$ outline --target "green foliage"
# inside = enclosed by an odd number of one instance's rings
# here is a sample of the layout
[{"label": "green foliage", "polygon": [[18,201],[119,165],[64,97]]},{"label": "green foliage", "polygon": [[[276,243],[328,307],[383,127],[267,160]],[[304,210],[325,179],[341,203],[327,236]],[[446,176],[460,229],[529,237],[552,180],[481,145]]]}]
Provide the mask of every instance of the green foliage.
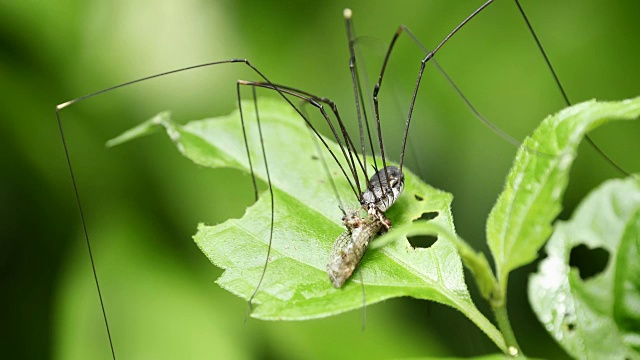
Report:
[{"label": "green foliage", "polygon": [[602,102],[590,101],[575,105],[545,119],[530,138],[527,138],[521,146],[508,176],[505,187],[490,214],[487,223],[487,240],[495,261],[498,278],[505,287],[509,272],[534,260],[538,252],[551,233],[553,221],[561,210],[561,200],[569,179],[569,170],[577,154],[577,146],[587,132],[601,125],[614,120],[632,120],[640,116],[640,99],[619,102]]},{"label": "green foliage", "polygon": [[[333,289],[326,273],[326,267],[333,242],[343,230],[340,224],[341,213],[309,135],[309,131],[297,114],[281,102],[260,101],[260,116],[274,193],[274,230],[271,253],[265,278],[255,299],[257,306],[251,316],[274,320],[299,320],[328,316],[360,307],[363,303],[360,276],[356,275],[341,289]],[[384,247],[367,252],[361,264],[361,274],[365,287],[367,305],[393,297],[406,296],[437,301],[458,309],[471,319],[496,342],[501,343],[501,337],[493,325],[477,310],[470,297],[464,279],[461,261],[453,244],[441,239],[427,249],[413,249],[405,237],[418,234],[425,221],[416,221],[423,213],[438,212],[439,216],[429,221],[453,233],[453,223],[450,209],[451,195],[426,185],[409,171],[405,171],[405,191],[387,215],[395,227],[385,238],[393,240]],[[253,293],[261,275],[268,246],[271,219],[269,192],[263,192],[256,204],[249,208],[242,219],[232,219],[215,226],[200,225],[194,239],[206,256],[216,265],[226,270],[218,282],[222,287],[247,300]],[[163,126],[180,151],[197,164],[210,167],[229,166],[249,171],[239,116],[237,112],[227,117],[198,121],[182,126],[173,123],[165,112],[108,143],[114,145],[148,133],[158,126]],[[259,178],[266,180],[265,164],[255,161],[262,158],[257,127],[252,116],[246,127],[254,169]],[[346,206],[359,204],[338,167],[330,161],[330,173]],[[254,113],[252,103],[243,103],[245,118]],[[339,148],[331,143],[334,153],[339,154]]]},{"label": "green foliage", "polygon": [[[471,359],[480,360],[504,360],[513,359],[513,357],[503,354],[492,354],[490,355],[478,356],[470,358],[468,357],[448,357],[444,358],[440,357],[436,358],[431,357],[425,358],[420,358],[420,360],[462,360],[467,359],[467,360]],[[528,359],[521,355],[520,359],[525,360]],[[417,358],[412,360],[418,360]]]},{"label": "green foliage", "polygon": [[[640,358],[639,348],[640,280],[638,276],[640,236],[640,181],[630,178],[626,180],[614,180],[607,182],[585,198],[569,222],[559,222],[545,249],[548,257],[540,264],[539,272],[532,276],[529,285],[529,298],[535,312],[553,337],[572,355],[578,358],[618,358],[635,359]],[[568,266],[571,249],[582,244],[592,248],[602,248],[610,254],[609,262],[604,271],[593,277],[583,280],[580,276],[578,269]]]},{"label": "green foliage", "polygon": [[[375,240],[361,263],[360,276],[355,276],[341,289],[333,289],[325,271],[332,243],[342,231],[337,201],[302,120],[287,106],[277,102],[260,101],[260,119],[268,159],[270,180],[263,161],[253,104],[243,103],[249,148],[245,148],[239,112],[223,118],[195,121],[183,126],[174,123],[167,113],[160,114],[108,143],[114,145],[147,134],[161,125],[179,150],[196,164],[208,167],[230,167],[249,172],[248,150],[256,177],[272,184],[274,216],[272,239],[270,235],[272,198],[264,191],[241,219],[232,219],[214,226],[200,224],[194,240],[211,262],[227,271],[216,281],[225,289],[245,299],[251,296],[262,274],[264,258],[271,245],[268,269],[255,301],[254,317],[275,320],[298,320],[325,317],[362,306],[361,278],[365,286],[367,304],[372,304],[392,297],[407,296],[436,301],[456,308],[482,329],[503,352],[515,355],[520,352],[506,314],[507,282],[510,271],[533,261],[553,230],[552,222],[561,210],[561,200],[569,179],[569,170],[577,154],[577,146],[587,132],[610,121],[636,119],[640,114],[640,98],[617,102],[585,102],[566,109],[545,119],[532,136],[526,139],[519,150],[502,192],[487,221],[487,240],[496,265],[495,276],[484,254],[477,252],[455,234],[450,207],[453,196],[426,185],[405,169],[405,192],[387,214],[394,225],[393,230]],[[630,178],[623,185],[611,183],[585,201],[572,222],[558,226],[547,248],[550,257],[541,264],[541,274],[532,277],[530,297],[538,316],[560,343],[574,355],[613,354],[613,347],[623,355],[636,358],[639,343],[637,307],[640,302],[638,267],[640,210],[637,178]],[[603,275],[585,283],[566,264],[571,247],[583,242],[607,248],[615,259]],[[480,313],[471,300],[463,277],[462,262],[471,270],[482,294],[494,308],[501,333]],[[329,161],[329,171],[341,197],[355,206],[357,201],[340,169],[333,161]],[[417,235],[437,235],[438,239],[432,247],[414,249],[406,238]],[[430,221],[418,220],[421,214],[436,211],[439,215]],[[337,144],[324,139],[339,159],[341,155]],[[585,235],[593,232],[608,236],[586,240]],[[600,336],[602,329],[607,327],[606,336]]]}]

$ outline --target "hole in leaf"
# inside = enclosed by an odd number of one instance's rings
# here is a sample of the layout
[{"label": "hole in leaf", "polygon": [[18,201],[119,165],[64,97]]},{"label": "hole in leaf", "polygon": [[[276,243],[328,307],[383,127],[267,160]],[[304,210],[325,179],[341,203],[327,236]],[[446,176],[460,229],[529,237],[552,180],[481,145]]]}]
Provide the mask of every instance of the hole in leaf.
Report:
[{"label": "hole in leaf", "polygon": [[575,323],[572,316],[568,313],[564,315],[562,322],[562,326],[564,331],[569,333],[573,332],[576,328],[577,325]]},{"label": "hole in leaf", "polygon": [[[437,240],[437,236],[427,235],[420,235],[416,236],[407,237],[409,242],[414,249],[419,248],[428,248],[432,246]],[[420,220],[428,221],[433,219],[438,216],[439,212],[434,211],[432,212],[426,212],[421,215],[419,219]]]},{"label": "hole in leaf", "polygon": [[408,237],[408,240],[411,245],[414,249],[421,248],[428,248],[432,246],[437,240],[437,236],[425,235],[420,235],[418,236],[414,236]]},{"label": "hole in leaf", "polygon": [[416,194],[414,194],[415,199],[419,201],[423,201],[424,199],[424,198]]},{"label": "hole in leaf", "polygon": [[428,221],[433,219],[438,216],[439,213],[436,211],[432,212],[427,212],[423,213],[419,219],[422,220]]},{"label": "hole in leaf", "polygon": [[609,252],[602,248],[589,249],[586,245],[583,244],[575,247],[571,250],[569,264],[570,266],[578,269],[581,279],[585,280],[597,275],[605,269],[609,259]]}]

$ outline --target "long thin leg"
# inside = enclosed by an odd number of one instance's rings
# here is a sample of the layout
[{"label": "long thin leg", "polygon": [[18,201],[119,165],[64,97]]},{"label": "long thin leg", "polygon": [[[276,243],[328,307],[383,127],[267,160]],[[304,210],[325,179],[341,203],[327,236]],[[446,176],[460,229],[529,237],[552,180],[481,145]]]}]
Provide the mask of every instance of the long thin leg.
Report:
[{"label": "long thin leg", "polygon": [[[372,154],[373,164],[376,174],[378,174],[376,157],[371,135],[369,123],[364,102],[358,69],[355,51],[355,30],[352,21],[352,13],[350,9],[345,9],[343,14],[345,19],[345,23],[348,40],[348,47],[350,55],[349,65],[357,113],[357,117],[364,167],[364,176],[366,180],[366,186],[370,191],[369,177],[366,170],[366,149],[362,123],[361,111],[362,111]],[[366,327],[366,295],[363,277],[361,267],[359,267],[360,280],[362,293],[363,305],[362,332]],[[379,143],[385,174],[387,173],[384,151],[384,146],[382,141],[380,125],[378,121],[378,127]],[[387,189],[383,188],[383,197]],[[389,185],[389,178],[387,174],[386,179]]]},{"label": "long thin leg", "polygon": [[[329,105],[335,117],[342,132],[345,144],[355,157],[363,173],[368,185],[368,180],[366,172],[366,163],[360,160],[360,158],[357,154],[354,143],[348,133],[338,109],[337,104],[329,98],[317,96],[306,91],[279,84],[273,84],[282,91],[288,90],[288,94],[292,95],[301,99],[309,104],[313,104],[309,99]],[[271,88],[271,85],[261,82],[251,82],[252,85],[267,88]],[[331,125],[330,119],[325,116],[325,120]],[[359,185],[358,177],[354,176],[354,177]],[[342,145],[338,138],[337,140],[338,144]],[[352,164],[355,170],[355,163]],[[352,163],[354,161],[352,157],[351,159]]]},{"label": "long thin leg", "polygon": [[479,13],[492,3],[494,0],[489,0],[477,9],[456,27],[437,45],[435,49],[429,52],[421,62],[421,63],[413,93],[406,122],[404,135],[402,143],[402,148],[400,158],[400,170],[402,171],[405,149],[408,132],[412,115],[421,81],[425,68],[427,62],[432,59],[442,46],[459,30]]},{"label": "long thin leg", "polygon": [[[275,214],[273,189],[271,181],[267,158],[259,114],[258,105],[255,88],[253,86],[252,91],[254,103],[255,115],[258,128],[260,142],[266,173],[271,202],[270,217],[271,215],[269,238],[267,254],[262,274],[258,283],[253,293],[248,301],[247,311],[245,317],[245,322],[250,313],[252,302],[258,292],[265,275],[271,251],[272,245],[274,225],[274,214]],[[240,104],[240,112],[242,115],[242,109]],[[246,136],[245,138],[245,144],[246,142]],[[240,94],[238,90],[238,95]],[[244,130],[244,123],[243,128]]]},{"label": "long thin leg", "polygon": [[[360,167],[364,171],[364,165],[357,155],[355,147],[351,138],[348,133],[341,116],[338,110],[337,105],[334,101],[328,98],[315,95],[303,90],[279,84],[270,84],[258,81],[243,81],[243,85],[249,85],[272,89],[276,87],[285,93],[299,98],[307,103],[312,104],[314,103],[308,99],[329,105],[337,121],[343,135],[345,146],[349,147],[349,150],[353,152]],[[333,123],[326,116],[325,119],[331,128]],[[343,146],[338,137],[336,140],[340,146]]]},{"label": "long thin leg", "polygon": [[362,322],[362,331],[364,332],[366,328],[366,293],[364,283],[364,279],[362,273],[362,267],[358,265],[358,271],[360,279],[363,303]]},{"label": "long thin leg", "polygon": [[[475,108],[471,102],[444,69],[435,59],[432,59],[432,63],[452,87],[470,110],[476,118],[478,118],[484,125],[516,147],[520,146],[521,142],[509,135],[486,118]],[[411,39],[426,55],[429,51],[419,40],[407,26],[401,25],[396,33],[398,36],[404,31]]]},{"label": "long thin leg", "polygon": [[[551,63],[549,58],[533,28],[533,27],[525,13],[525,12],[518,0],[514,0],[530,32],[534,39],[536,44],[546,63],[546,64],[552,75],[555,83],[561,93],[566,106],[570,106],[572,105],[565,90],[560,81],[558,76]],[[608,163],[614,167],[625,176],[630,176],[630,173],[623,169],[621,165],[620,165],[607,155],[595,142],[587,133],[586,138],[588,142]]]},{"label": "long thin leg", "polygon": [[[361,77],[359,69],[363,68],[365,83],[365,88],[369,88],[366,82],[367,77],[366,75],[366,67],[359,67],[357,59],[360,57],[356,52],[354,60],[354,67],[357,90],[361,102],[362,116],[366,130],[368,143],[370,147],[371,155],[373,162],[372,166],[376,174],[378,171],[378,167],[376,157],[376,153],[372,138],[369,119],[367,111],[367,107],[364,102],[366,97],[363,94]],[[352,20],[350,23],[352,32],[352,45],[356,51],[357,50],[356,46],[360,38],[355,34],[355,27]],[[369,178],[368,175],[366,175],[368,182]],[[368,183],[366,187],[370,187]],[[360,134],[363,136],[361,130]]]},{"label": "long thin leg", "polygon": [[[356,74],[356,59],[353,44],[354,42],[352,38],[352,30],[351,11],[345,11],[345,20],[349,39],[350,63],[350,67],[354,89],[354,93],[356,97],[356,103],[359,103],[358,98],[357,84],[358,80]],[[374,93],[373,97],[374,101],[374,113],[379,144],[385,177],[388,185],[389,182],[389,177],[387,169],[386,160],[380,122],[377,97],[377,92],[374,87]],[[360,117],[358,118],[361,135],[362,138],[362,128]],[[362,145],[364,149],[364,139],[362,139]],[[386,65],[386,59],[383,65],[383,69]],[[383,195],[386,190],[387,189],[383,189]]]},{"label": "long thin leg", "polygon": [[[405,149],[406,145],[409,127],[419,88],[424,71],[427,62],[432,59],[438,50],[459,30],[469,21],[485,8],[493,2],[493,0],[489,0],[476,10],[450,32],[438,45],[435,49],[427,53],[421,63],[409,108],[402,144],[400,159],[400,170],[402,171],[404,160]],[[404,27],[400,26],[392,38],[383,62],[378,80],[373,90],[374,109],[376,121],[379,127],[379,119],[378,94],[381,88],[383,77],[392,51],[398,38],[403,31]],[[384,162],[384,153],[382,156]],[[388,174],[384,175],[388,178]],[[386,164],[384,164],[385,168],[386,171]]]},{"label": "long thin leg", "polygon": [[[497,134],[515,146],[520,146],[520,142],[505,132],[483,116],[473,105],[451,78],[437,62],[435,59],[431,59],[434,65],[454,89],[472,112],[479,120]],[[550,71],[566,105],[570,107],[571,103],[567,94],[562,85],[552,64],[522,7],[519,0],[514,0],[528,28]],[[587,140],[596,151],[611,165],[627,177],[631,175],[604,152],[593,140],[589,135],[586,135]],[[406,26],[402,24],[394,36],[394,42],[402,31],[406,32],[416,45],[420,47],[424,53],[428,56],[429,52]],[[531,149],[529,150],[541,156],[552,156],[544,153]]]},{"label": "long thin leg", "polygon": [[240,91],[240,87],[237,83],[236,88],[237,103],[238,107],[240,116],[241,125],[245,147],[252,180],[254,191],[254,195],[255,201],[258,201],[258,189],[256,179],[254,175],[252,160],[250,153],[244,118],[244,114],[242,110],[241,96]]},{"label": "long thin leg", "polygon": [[[345,20],[346,29],[348,40],[348,46],[350,54],[349,63],[351,77],[356,108],[357,119],[359,127],[359,132],[361,144],[361,149],[363,157],[364,171],[364,176],[367,182],[367,189],[369,186],[368,181],[369,177],[366,168],[366,151],[362,123],[361,106],[361,89],[359,86],[358,76],[356,64],[356,58],[353,43],[353,31],[351,21],[352,11],[349,9],[345,9],[343,13]],[[363,105],[362,110],[365,110]]]},{"label": "long thin leg", "polygon": [[[231,59],[213,62],[210,62],[192,66],[177,69],[153,75],[141,78],[120,84],[92,93],[80,97],[60,104],[56,106],[56,117],[60,123],[60,117],[59,112],[63,109],[78,102],[86,100],[95,96],[144,81],[194,69],[208,67],[222,64],[243,63],[262,78],[267,84],[274,85],[265,75],[246,59]],[[301,113],[299,109],[295,107],[291,100],[286,97],[284,92],[280,90],[277,87],[273,89],[278,92],[281,97],[299,114],[308,125],[310,125],[308,119]],[[251,168],[250,170],[253,178],[255,176]],[[65,153],[67,149],[65,145]],[[345,159],[347,156],[345,153]]]},{"label": "long thin leg", "polygon": [[[318,102],[323,102],[329,104],[335,112],[336,118],[340,118],[337,108],[334,102],[326,98],[321,98],[304,91],[281,85],[239,80],[237,83],[237,88],[238,100],[240,108],[240,116],[244,132],[244,120],[240,99],[240,85],[251,85],[256,112],[256,116],[260,138],[260,142],[262,146],[262,150],[272,202],[271,223],[268,252],[260,279],[257,286],[249,300],[245,320],[248,318],[251,308],[252,302],[258,291],[265,276],[271,250],[274,218],[274,200],[270,177],[268,169],[266,153],[260,124],[257,100],[256,95],[256,88],[260,87],[272,90],[279,90],[286,94],[300,98],[304,102],[312,105],[319,109],[327,122],[331,124],[329,117]],[[340,205],[341,201],[325,163],[325,169],[333,186]],[[345,142],[349,144],[349,138],[345,130]],[[317,134],[311,125],[307,126]],[[247,154],[250,159],[250,153],[247,146]],[[334,154],[334,158],[339,166],[341,165],[337,160]],[[245,144],[248,144],[248,142],[245,134]],[[343,174],[349,179],[343,169]],[[364,283],[363,286],[363,298],[364,300]],[[317,146],[317,140],[314,138],[316,144]],[[317,138],[323,139],[318,136]],[[330,152],[332,151],[327,147]],[[334,131],[334,135],[337,136]]]},{"label": "long thin leg", "polygon": [[[265,75],[246,59],[231,59],[227,60],[211,62],[177,69],[141,78],[126,82],[91,93],[59,104],[55,108],[55,113],[62,140],[68,167],[77,204],[85,239],[91,260],[92,268],[104,319],[106,329],[112,353],[112,356],[115,360],[115,352],[109,328],[106,309],[100,288],[96,267],[93,257],[87,225],[82,206],[77,182],[74,175],[72,162],[68,147],[66,143],[60,114],[62,110],[72,105],[102,94],[148,80],[195,69],[209,67],[224,64],[243,63],[262,78],[268,84],[273,84]],[[308,120],[302,114],[285,95],[282,91],[275,87],[274,88],[279,94],[305,121],[309,125]],[[254,186],[254,193],[257,193],[257,185],[255,179],[255,174],[251,164],[250,170]]]},{"label": "long thin leg", "polygon": [[[444,69],[436,60],[435,58],[431,58],[432,63],[467,106],[475,117],[492,131],[516,147],[520,146],[522,143],[504,131],[489,120],[480,113]],[[418,47],[426,54],[430,53],[410,29],[404,25],[400,25],[394,36],[394,41],[403,33],[407,34],[417,47]],[[554,155],[544,153],[528,147],[527,150],[539,156],[553,157]]]},{"label": "long thin leg", "polygon": [[[311,129],[309,127],[309,133],[311,140],[314,144],[318,157],[322,163],[325,174],[327,176],[327,180],[330,184],[335,197],[339,205],[339,207],[344,216],[346,214],[344,205],[340,196],[338,192],[337,188],[327,164],[326,160],[319,143],[318,140]],[[307,116],[305,105],[309,103],[302,99],[300,110]]]},{"label": "long thin leg", "polygon": [[[367,135],[371,151],[371,155],[373,160],[373,168],[375,173],[379,172],[378,171],[378,167],[376,157],[375,147],[373,145],[369,121],[367,114],[366,108],[363,104],[362,108],[364,119]],[[362,86],[359,80],[357,83],[358,88],[358,92],[360,96],[361,101],[364,101],[362,90]],[[365,173],[365,177],[367,178],[367,187],[369,187],[369,177]],[[356,76],[359,78],[358,72],[356,67]]]},{"label": "long thin leg", "polygon": [[92,270],[94,276],[94,280],[98,294],[109,343],[113,359],[116,360],[115,352],[110,330],[105,306],[100,287],[95,263],[89,237],[88,230],[84,213],[82,206],[78,188],[74,173],[70,156],[66,142],[58,107],[56,109],[56,117],[60,133],[63,146],[65,151],[65,155],[72,182],[76,202],[78,209],[84,236],[88,251]]},{"label": "long thin leg", "polygon": [[[363,172],[364,172],[364,166],[356,152],[353,142],[347,132],[338,110],[337,105],[331,99],[316,96],[305,91],[278,84],[270,84],[262,82],[240,80],[239,85],[246,85],[274,90],[278,90],[286,94],[296,97],[317,108],[321,113],[332,130],[335,137],[341,148],[343,147],[342,143],[339,138],[328,115],[320,103],[324,103],[330,106],[337,120],[342,131],[348,153],[353,154]],[[355,162],[350,167],[358,190],[356,195],[359,199],[361,196],[361,191],[359,187],[359,176],[358,178]],[[318,138],[322,141],[329,152],[333,155],[334,159],[338,165],[342,170],[342,166],[333,153],[328,147],[322,138],[313,126],[307,121],[308,126],[312,129]],[[351,182],[343,169],[343,173],[349,182]],[[352,155],[350,155],[351,161],[354,161]]]},{"label": "long thin leg", "polygon": [[[363,85],[361,79],[365,78],[365,88],[369,88],[366,82],[367,77],[366,74],[366,67],[359,67],[357,59],[358,59],[358,54],[356,53],[354,67],[356,78],[356,83],[359,96],[361,103],[361,107],[369,145],[371,152],[371,156],[373,160],[373,168],[375,173],[379,172],[376,157],[376,153],[372,138],[368,114],[366,109],[365,98],[363,94]],[[352,45],[356,51],[356,46],[358,37],[355,32],[355,27],[352,20],[351,25],[353,36]],[[366,175],[367,181],[367,187],[369,187],[369,177],[370,176]],[[364,77],[361,77],[360,72],[360,68],[364,73]],[[360,135],[362,138],[362,131],[360,131]],[[360,123],[358,127],[361,127]],[[359,56],[362,58],[362,55]]]}]

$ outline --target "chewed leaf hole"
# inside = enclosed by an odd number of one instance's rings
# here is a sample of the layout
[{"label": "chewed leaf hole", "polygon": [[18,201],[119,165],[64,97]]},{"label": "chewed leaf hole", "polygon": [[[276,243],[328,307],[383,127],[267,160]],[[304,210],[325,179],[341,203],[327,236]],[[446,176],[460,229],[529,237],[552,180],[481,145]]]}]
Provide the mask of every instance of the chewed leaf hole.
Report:
[{"label": "chewed leaf hole", "polygon": [[[409,236],[408,240],[410,244],[414,249],[421,248],[428,248],[434,244],[438,240],[438,236],[426,235],[418,235],[416,236]],[[423,213],[417,221],[421,220],[428,221],[432,220],[438,216],[440,212],[434,211],[432,212],[427,212]]]},{"label": "chewed leaf hole", "polygon": [[414,236],[408,237],[408,240],[410,244],[414,249],[421,248],[428,248],[432,246],[437,240],[437,236],[424,235],[420,235],[418,236]]},{"label": "chewed leaf hole", "polygon": [[437,217],[439,213],[436,211],[432,212],[429,212],[423,213],[419,219],[419,220],[423,220],[427,221],[432,220]]},{"label": "chewed leaf hole", "polygon": [[564,331],[570,333],[574,332],[577,326],[574,319],[575,317],[568,314],[565,314],[563,319],[562,322],[562,327]]},{"label": "chewed leaf hole", "polygon": [[424,199],[423,197],[417,194],[414,194],[415,199],[419,201],[423,201]]},{"label": "chewed leaf hole", "polygon": [[602,248],[591,249],[584,245],[580,245],[571,249],[569,264],[570,266],[578,269],[581,279],[585,280],[597,275],[605,269],[609,259],[609,252]]},{"label": "chewed leaf hole", "polygon": [[573,332],[575,330],[576,326],[575,324],[570,322],[571,323],[566,323],[565,326],[566,331],[571,332]]}]

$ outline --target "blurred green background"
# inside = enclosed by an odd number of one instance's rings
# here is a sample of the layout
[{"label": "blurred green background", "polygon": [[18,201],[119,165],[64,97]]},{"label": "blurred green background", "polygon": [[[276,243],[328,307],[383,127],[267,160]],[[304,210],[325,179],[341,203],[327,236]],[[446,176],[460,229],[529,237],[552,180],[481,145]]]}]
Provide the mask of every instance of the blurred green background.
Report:
[{"label": "blurred green background", "polygon": [[[54,112],[54,105],[121,82],[183,66],[230,58],[248,58],[272,80],[336,100],[349,122],[354,118],[342,9],[351,6],[370,77],[374,78],[391,35],[404,22],[430,48],[478,6],[480,1],[306,2],[155,0],[93,2],[69,0],[48,1],[0,1],[0,55],[2,198],[0,257],[3,295],[0,343],[6,358],[109,359],[111,355]],[[227,65],[151,81],[94,98],[63,111],[63,120],[90,234],[116,354],[121,359],[172,359],[181,358],[276,359],[377,358],[484,354],[498,350],[460,314],[444,306],[408,299],[395,299],[367,308],[367,329],[361,332],[362,313],[355,312],[317,321],[283,323],[244,320],[245,302],[213,284],[222,271],[209,264],[190,239],[198,222],[213,224],[241,215],[253,198],[249,177],[236,171],[200,169],[181,157],[164,136],[154,136],[110,150],[103,147],[106,140],[162,110],[171,110],[180,121],[227,114],[236,108],[235,81],[259,79],[242,65]],[[437,58],[483,115],[520,140],[545,116],[563,107],[562,100],[512,0],[498,0],[443,47]],[[441,76],[429,68],[423,81],[411,133],[413,148],[406,163],[427,182],[454,194],[453,212],[458,233],[483,250],[485,219],[501,187],[516,149],[476,121]],[[572,101],[630,98],[640,94],[640,32],[637,23],[638,1],[522,1]],[[394,54],[380,97],[388,152],[397,161],[402,127],[422,54],[404,37]],[[534,264],[512,274],[509,309],[516,334],[527,355],[554,358],[566,357],[533,317],[526,299],[527,274],[536,269]],[[565,199],[564,219],[590,189],[618,173],[587,146],[582,146]],[[596,131],[592,137],[629,171],[638,171],[640,124],[616,124]]]}]

